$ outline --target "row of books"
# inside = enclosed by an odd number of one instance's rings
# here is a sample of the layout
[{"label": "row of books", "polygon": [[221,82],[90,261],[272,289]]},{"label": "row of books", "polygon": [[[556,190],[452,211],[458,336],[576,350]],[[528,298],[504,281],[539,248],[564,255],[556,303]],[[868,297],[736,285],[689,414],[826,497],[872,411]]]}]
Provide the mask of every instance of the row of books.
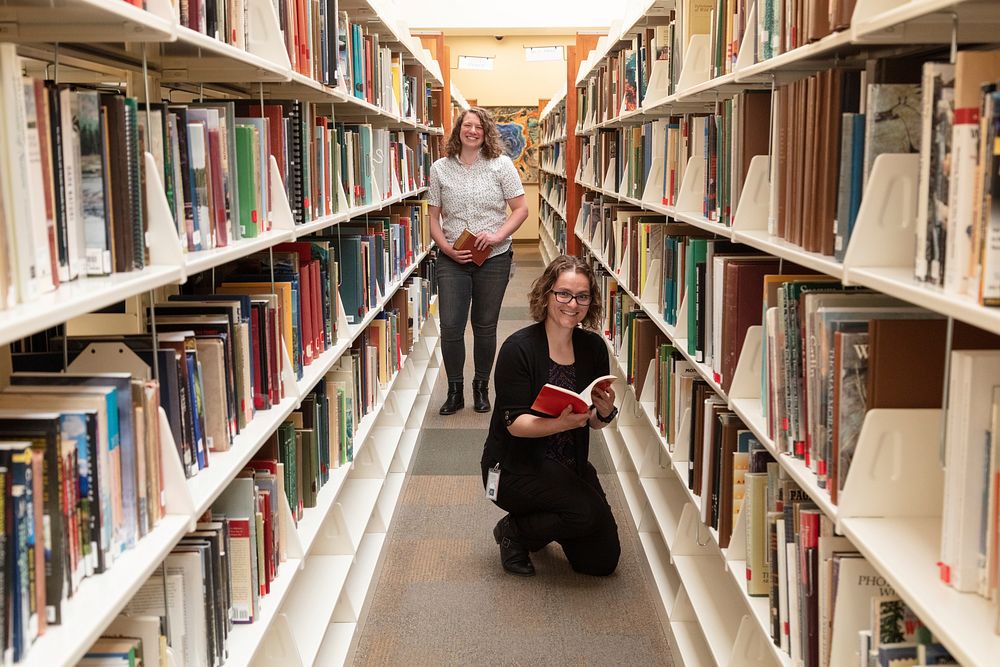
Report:
[{"label": "row of books", "polygon": [[742,496],[734,511],[744,513],[748,595],[769,598],[769,632],[773,643],[790,656],[793,663],[818,667],[845,665],[884,667],[895,665],[958,664],[876,569],[856,549],[847,538],[835,534],[833,524],[733,414],[719,409],[711,398],[703,404],[707,429],[722,433],[721,441],[706,449],[712,459],[721,456],[723,483],[732,485],[731,495]]},{"label": "row of books", "polygon": [[[313,4],[300,0],[281,0],[274,5],[292,70],[333,87],[338,87],[353,96],[408,119],[427,124],[429,120],[430,82],[426,80],[422,66],[418,64],[406,64],[403,51],[395,51],[381,42],[378,34],[370,32],[363,21],[352,21],[347,11],[340,10],[338,0],[322,0]],[[250,10],[245,0],[234,2],[198,2],[194,0],[184,0],[178,4],[179,22],[185,27],[241,49],[247,49],[250,25],[246,15]]]},{"label": "row of books", "polygon": [[[164,507],[160,419],[161,407],[188,475],[209,466],[211,452],[225,451],[253,415],[247,404],[263,410],[282,398],[280,378],[272,396],[255,395],[257,374],[269,365],[250,361],[260,342],[281,339],[276,333],[248,336],[241,308],[255,297],[228,294],[223,282],[215,295],[182,296],[157,305],[160,382],[136,379],[128,372],[26,372],[18,369],[52,366],[51,352],[13,353],[11,384],[0,396],[0,438],[12,457],[3,468],[22,489],[10,497],[24,499],[17,516],[26,521],[20,551],[4,554],[5,563],[20,558],[16,575],[24,586],[9,582],[5,643],[18,661],[47,624],[60,624],[62,601],[71,597],[85,577],[104,572],[158,522]],[[270,457],[285,466],[280,497],[287,497],[293,519],[302,518],[304,509],[315,505],[318,490],[329,478],[330,470],[353,461],[353,429],[375,406],[377,391],[398,371],[429,313],[434,266],[426,266],[391,297],[385,309],[358,335],[353,344],[255,456],[252,465]],[[119,340],[123,347],[89,362],[105,368],[146,364],[144,377],[152,376],[151,336],[71,338],[66,347],[71,364],[97,353],[93,345]],[[276,515],[278,494],[271,493],[270,513]],[[273,578],[276,561],[259,575]],[[232,611],[232,621],[243,620],[243,612]],[[277,329],[282,318],[270,317]],[[129,359],[122,348],[135,354]]]},{"label": "row of books", "polygon": [[20,76],[20,61],[12,47],[0,49],[0,93],[9,112],[0,152],[12,167],[0,183],[2,242],[0,249],[0,309],[23,303],[81,275],[99,275],[144,268],[149,254],[145,238],[150,218],[143,185],[147,180],[144,152],[152,154],[182,248],[191,251],[221,247],[271,229],[275,193],[271,192],[270,159],[274,155],[297,224],[426,187],[436,144],[418,132],[402,132],[334,122],[310,103],[280,102],[263,105],[226,101],[187,105],[139,104],[132,98]]},{"label": "row of books", "polygon": [[567,241],[568,227],[566,222],[559,211],[558,211],[542,199],[539,205],[539,221],[541,226],[548,231],[554,242],[556,248],[560,254],[564,254],[567,246]]},{"label": "row of books", "polygon": [[557,104],[545,117],[541,119],[541,128],[540,143],[546,143],[554,142],[566,137],[567,132],[566,123],[566,111],[565,102]]},{"label": "row of books", "polygon": [[63,623],[63,603],[74,596],[84,578],[106,571],[157,524],[164,513],[157,383],[128,373],[13,373],[9,386],[0,395],[0,473],[5,487],[4,536],[1,550],[5,599],[0,626],[1,644],[15,662],[25,656],[32,642],[50,626]]},{"label": "row of books", "polygon": [[564,174],[565,170],[565,153],[562,142],[558,142],[547,146],[540,147],[540,165],[543,170],[560,174]]},{"label": "row of books", "polygon": [[[942,660],[949,654],[923,627],[879,574],[856,551],[847,539],[834,536],[832,525],[772,457],[699,372],[625,292],[621,292],[606,270],[597,269],[608,308],[605,330],[636,397],[652,401],[660,432],[673,448],[684,447],[690,461],[678,464],[681,480],[700,500],[698,521],[715,531],[720,549],[728,548],[741,512],[745,513],[748,595],[771,597],[769,629],[774,642],[798,664],[829,665],[847,664],[889,664],[889,658],[912,658],[914,665],[926,653]],[[884,622],[870,621],[868,613],[871,596],[880,597],[871,617]],[[687,441],[680,444],[681,420],[688,419]],[[803,574],[803,567],[813,568],[818,563],[819,571]],[[885,621],[891,613],[896,620],[891,628]],[[655,383],[651,392],[644,383]]]},{"label": "row of books", "polygon": [[[667,14],[647,17],[648,27],[636,32],[623,50],[608,56],[607,60],[588,81],[586,87],[577,87],[577,113],[579,128],[587,131],[592,124],[600,123],[617,117],[622,113],[636,110],[646,98],[653,74],[653,66],[656,61],[665,61],[660,65],[669,67],[672,63],[667,62],[671,51],[669,47],[673,37],[673,31],[670,26],[674,13],[671,9]],[[661,96],[669,91],[660,91]]]},{"label": "row of books", "polygon": [[992,84],[983,89],[980,82],[1000,80],[1000,61],[996,51],[960,51],[955,64],[879,61],[868,71],[828,70],[775,89],[775,93],[744,92],[720,104],[720,114],[677,116],[623,129],[604,130],[582,146],[579,177],[601,185],[614,159],[613,188],[622,195],[641,199],[655,164],[662,162],[662,203],[674,207],[689,159],[704,165],[702,216],[730,226],[753,156],[770,154],[773,158],[768,232],[808,251],[844,259],[874,160],[881,154],[912,153],[921,155],[917,205],[915,278],[989,306],[999,301],[1000,287],[993,238],[991,163],[994,118]]}]

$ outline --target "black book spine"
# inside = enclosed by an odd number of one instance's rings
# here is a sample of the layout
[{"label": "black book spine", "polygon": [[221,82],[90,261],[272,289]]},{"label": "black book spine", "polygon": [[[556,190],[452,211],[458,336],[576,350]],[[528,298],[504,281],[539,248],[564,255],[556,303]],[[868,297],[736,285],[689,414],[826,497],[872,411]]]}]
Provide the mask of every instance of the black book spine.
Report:
[{"label": "black book spine", "polygon": [[49,125],[51,134],[53,187],[55,204],[57,249],[60,272],[60,280],[69,280],[69,265],[67,231],[67,215],[65,194],[62,127],[60,118],[59,89],[53,82],[49,81],[46,86],[48,92],[49,114]]}]

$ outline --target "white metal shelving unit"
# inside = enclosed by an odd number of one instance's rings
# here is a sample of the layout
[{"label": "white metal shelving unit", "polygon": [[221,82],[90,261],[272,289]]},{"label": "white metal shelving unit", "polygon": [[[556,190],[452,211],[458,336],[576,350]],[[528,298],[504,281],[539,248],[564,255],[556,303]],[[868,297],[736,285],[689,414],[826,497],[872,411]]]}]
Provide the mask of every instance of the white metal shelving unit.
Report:
[{"label": "white metal shelving unit", "polygon": [[[811,468],[770,439],[760,397],[761,327],[750,328],[728,396],[720,394],[795,481],[888,581],[963,665],[993,665],[1000,650],[994,604],[976,595],[960,593],[939,581],[937,565],[940,556],[942,487],[939,457],[940,410],[876,410],[868,412],[847,482],[836,505]],[[729,547],[721,551],[714,529],[698,528],[700,500],[686,486],[689,416],[685,414],[675,444],[660,435],[651,396],[637,396],[629,386],[615,428],[606,430],[609,450],[667,617],[676,655],[687,665],[789,665],[791,659],[771,643],[768,600],[747,596],[741,516]],[[579,185],[618,201],[695,226],[856,285],[863,285],[1000,335],[1000,313],[913,279],[912,216],[915,181],[900,188],[888,187],[889,177],[916,181],[916,157],[886,155],[877,159],[863,197],[863,209],[843,261],[803,250],[768,232],[768,156],[754,158],[731,227],[704,218],[701,212],[700,173],[688,166],[674,206],[664,206],[660,179],[650,178],[640,199],[614,192],[613,162],[603,175],[584,162],[574,177]],[[608,120],[580,117],[576,137],[595,137],[601,128],[617,128],[680,113],[746,89],[767,86],[829,67],[835,58],[850,58],[871,47],[949,42],[954,19],[959,42],[997,42],[1000,6],[985,0],[858,0],[851,29],[757,64],[741,56],[733,73],[712,79],[706,73],[688,72],[688,86],[671,95],[653,93],[638,109]],[[623,47],[625,38],[643,26],[640,17],[661,7],[655,2],[636,0],[642,12],[615,25],[581,67],[576,85],[584,85],[609,53]],[[654,300],[628,292],[679,350],[686,354],[685,328],[667,325]],[[614,276],[622,277],[605,256],[605,243],[598,237],[592,241],[574,230],[582,245]],[[717,390],[721,389],[709,367],[696,363],[699,374]],[[907,443],[904,457],[892,443]]]},{"label": "white metal shelving unit", "polygon": [[[245,51],[181,26],[176,7],[166,0],[146,0],[146,10],[118,0],[14,0],[0,8],[0,38],[19,43],[27,58],[52,57],[52,43],[63,42],[59,73],[76,74],[88,68],[86,51],[72,50],[76,43],[101,43],[102,51],[93,57],[93,68],[142,89],[136,58],[150,58],[149,86],[226,88],[230,95],[244,86],[241,96],[302,99],[333,104],[335,118],[366,119],[376,126],[442,135],[441,128],[424,125],[391,109],[377,107],[292,70],[270,1],[249,0],[251,38]],[[280,565],[269,595],[261,599],[260,615],[253,624],[236,626],[230,639],[228,666],[267,660],[289,635],[288,614],[310,613],[312,600],[303,609],[295,606],[311,586],[310,576],[322,581],[337,603],[342,591],[368,592],[368,583],[359,588],[365,572],[371,582],[382,541],[373,537],[387,528],[413,455],[420,424],[439,366],[435,318],[430,316],[402,367],[380,391],[375,409],[357,426],[355,462],[332,470],[316,507],[307,509],[288,543],[288,559]],[[31,647],[21,665],[74,665],[199,517],[355,340],[430,252],[425,248],[387,288],[361,323],[350,327],[342,318],[338,342],[304,369],[301,380],[285,378],[285,398],[271,409],[258,411],[227,452],[212,452],[209,467],[186,480],[169,436],[162,446],[167,514],[150,533],[114,562],[107,573],[85,579],[76,595],[63,606],[64,624],[50,627]],[[339,213],[296,226],[273,156],[270,165],[271,230],[211,250],[184,252],[150,155],[146,153],[149,263],[145,269],[99,277],[82,277],[28,302],[0,312],[0,346],[129,298],[183,281],[192,275],[420,195],[426,188],[404,191],[393,181],[391,195],[364,207],[348,207],[341,191]],[[418,64],[431,85],[441,86],[440,66],[379,0],[350,0],[340,4],[410,63]],[[334,628],[328,619],[319,629],[314,649],[347,654],[352,638],[346,626]],[[357,538],[350,553],[336,551],[338,528],[347,526]],[[279,657],[275,664],[293,664]]]}]

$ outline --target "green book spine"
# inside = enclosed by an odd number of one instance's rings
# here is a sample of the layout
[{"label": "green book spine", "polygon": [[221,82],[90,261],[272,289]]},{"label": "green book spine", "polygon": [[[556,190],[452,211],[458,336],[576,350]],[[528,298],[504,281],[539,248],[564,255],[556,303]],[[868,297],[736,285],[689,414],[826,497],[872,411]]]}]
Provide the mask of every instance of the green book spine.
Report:
[{"label": "green book spine", "polygon": [[239,223],[243,237],[253,238],[257,236],[258,228],[257,224],[258,214],[255,205],[254,179],[253,175],[255,167],[253,145],[253,128],[249,126],[236,126],[237,159],[237,183],[239,207]]}]

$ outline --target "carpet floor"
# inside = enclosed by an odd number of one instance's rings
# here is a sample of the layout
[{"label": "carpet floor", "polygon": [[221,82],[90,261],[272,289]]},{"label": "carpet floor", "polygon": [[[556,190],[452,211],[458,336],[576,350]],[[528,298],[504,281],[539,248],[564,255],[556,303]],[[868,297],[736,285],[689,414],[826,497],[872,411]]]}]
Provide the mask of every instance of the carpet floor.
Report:
[{"label": "carpet floor", "polygon": [[[644,665],[674,665],[654,600],[655,588],[644,563],[639,540],[626,515],[622,494],[600,434],[592,438],[591,456],[619,525],[622,551],[616,574],[602,579],[574,574],[557,544],[531,555],[538,574],[532,578],[513,577],[502,570],[491,530],[503,512],[484,498],[479,463],[490,415],[473,413],[471,406],[447,418],[436,413],[447,392],[443,371],[434,389],[415,454],[384,549],[384,557],[353,655],[353,665]],[[498,342],[529,323],[524,296],[543,268],[537,249],[516,249],[516,273],[508,287],[498,331]],[[471,331],[467,336],[466,378],[472,378]],[[467,386],[466,405],[471,403],[471,391]]]}]

